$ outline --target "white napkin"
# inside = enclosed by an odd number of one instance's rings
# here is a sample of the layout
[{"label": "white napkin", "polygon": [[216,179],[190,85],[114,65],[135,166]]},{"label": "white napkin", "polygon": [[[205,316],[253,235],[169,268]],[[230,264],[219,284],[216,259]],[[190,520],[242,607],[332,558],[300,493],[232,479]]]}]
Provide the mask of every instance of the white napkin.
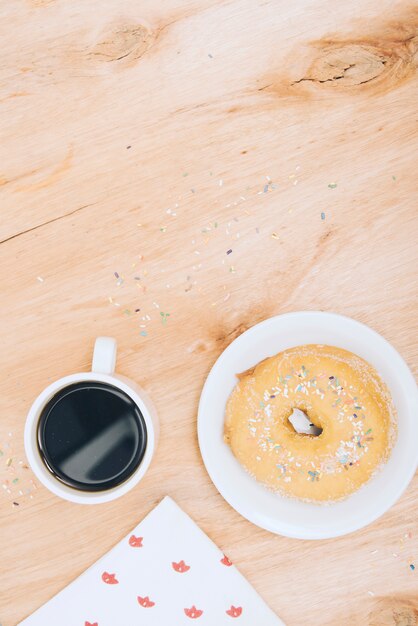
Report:
[{"label": "white napkin", "polygon": [[152,626],[224,626],[284,626],[283,622],[271,611],[252,587],[215,545],[175,503],[171,498],[165,497],[129,535],[73,582],[28,618],[21,622],[21,626]]}]

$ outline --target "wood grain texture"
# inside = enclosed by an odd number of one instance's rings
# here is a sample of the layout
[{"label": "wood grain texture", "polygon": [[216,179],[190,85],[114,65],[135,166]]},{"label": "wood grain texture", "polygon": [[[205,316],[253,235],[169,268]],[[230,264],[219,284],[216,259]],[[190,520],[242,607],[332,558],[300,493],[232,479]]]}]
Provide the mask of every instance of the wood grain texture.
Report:
[{"label": "wood grain texture", "polygon": [[[271,535],[246,522],[225,503],[207,477],[198,450],[195,425],[198,400],[205,377],[220,352],[244,329],[272,315],[293,310],[320,309],[347,314],[372,326],[397,348],[412,368],[417,366],[416,254],[417,226],[416,195],[417,7],[405,1],[255,0],[106,0],[14,0],[0,5],[2,53],[0,92],[0,238],[1,306],[0,425],[2,492],[0,496],[0,623],[13,626],[67,584],[120,539],[166,494],[171,495],[231,558],[288,626],[417,625],[418,574],[408,564],[418,564],[417,477],[397,504],[375,524],[346,538],[310,543]],[[25,469],[22,436],[25,417],[33,398],[53,379],[88,368],[95,335],[115,335],[119,344],[118,371],[144,385],[156,404],[163,427],[154,464],[139,487],[119,501],[93,508],[63,503],[40,487],[33,489],[30,469]]]}]

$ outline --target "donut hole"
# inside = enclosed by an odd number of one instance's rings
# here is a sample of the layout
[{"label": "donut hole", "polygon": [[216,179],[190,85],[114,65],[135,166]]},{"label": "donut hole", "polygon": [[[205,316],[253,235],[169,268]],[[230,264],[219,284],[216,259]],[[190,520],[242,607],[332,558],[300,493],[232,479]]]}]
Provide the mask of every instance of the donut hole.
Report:
[{"label": "donut hole", "polygon": [[304,410],[295,407],[292,411],[288,418],[288,422],[296,434],[303,436],[317,437],[320,436],[323,431],[323,429],[312,422],[308,415]]}]

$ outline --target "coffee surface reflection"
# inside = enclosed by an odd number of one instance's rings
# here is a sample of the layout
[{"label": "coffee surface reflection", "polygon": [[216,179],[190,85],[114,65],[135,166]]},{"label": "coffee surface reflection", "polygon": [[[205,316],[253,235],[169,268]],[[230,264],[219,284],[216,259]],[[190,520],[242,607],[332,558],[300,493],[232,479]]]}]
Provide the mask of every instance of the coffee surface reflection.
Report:
[{"label": "coffee surface reflection", "polygon": [[41,414],[38,427],[38,444],[41,455],[50,472],[68,486],[85,491],[101,491],[111,489],[128,479],[138,467],[145,453],[147,440],[145,421],[139,408],[129,396],[119,389],[108,384],[87,381],[73,384],[59,391],[45,406]]}]

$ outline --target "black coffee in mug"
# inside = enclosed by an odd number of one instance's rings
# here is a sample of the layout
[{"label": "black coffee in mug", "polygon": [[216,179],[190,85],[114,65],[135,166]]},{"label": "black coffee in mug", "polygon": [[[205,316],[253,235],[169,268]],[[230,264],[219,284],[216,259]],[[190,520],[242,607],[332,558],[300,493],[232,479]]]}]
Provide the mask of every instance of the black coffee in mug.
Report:
[{"label": "black coffee in mug", "polygon": [[144,417],[135,402],[123,391],[108,384],[92,381],[76,383],[62,389],[52,397],[42,410],[38,426],[38,446],[44,462],[53,475],[68,486],[84,491],[103,491],[115,487],[128,479],[138,467],[145,453],[147,441],[147,435]]}]

